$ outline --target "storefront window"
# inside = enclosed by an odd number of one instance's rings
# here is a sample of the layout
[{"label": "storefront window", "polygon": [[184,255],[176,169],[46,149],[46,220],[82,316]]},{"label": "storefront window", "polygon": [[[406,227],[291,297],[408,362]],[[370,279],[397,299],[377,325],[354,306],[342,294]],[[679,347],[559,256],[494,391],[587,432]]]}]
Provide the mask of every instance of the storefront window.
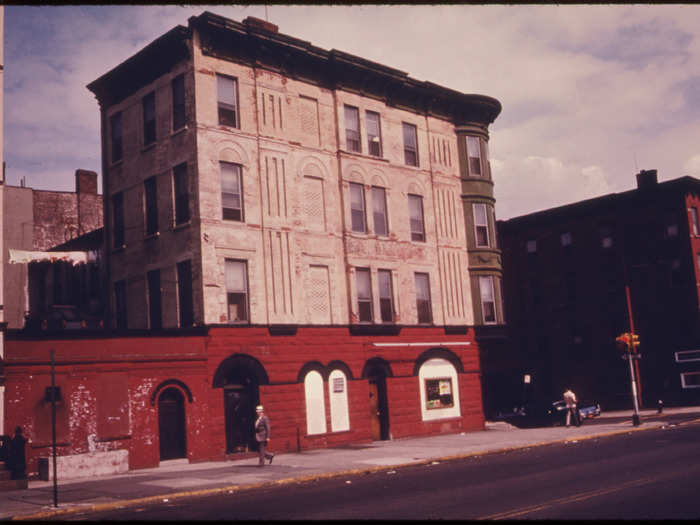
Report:
[{"label": "storefront window", "polygon": [[427,379],[425,380],[426,402],[426,409],[447,408],[453,407],[454,405],[452,385],[452,380],[449,378]]}]

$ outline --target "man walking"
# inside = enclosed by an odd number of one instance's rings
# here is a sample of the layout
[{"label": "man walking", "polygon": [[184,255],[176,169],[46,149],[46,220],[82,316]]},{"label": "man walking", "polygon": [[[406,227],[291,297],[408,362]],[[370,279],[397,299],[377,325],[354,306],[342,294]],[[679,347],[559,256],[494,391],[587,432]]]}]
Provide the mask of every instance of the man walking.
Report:
[{"label": "man walking", "polygon": [[567,410],[566,417],[566,427],[570,426],[572,416],[575,426],[580,426],[580,420],[578,416],[577,407],[577,399],[575,395],[570,388],[567,388],[563,395]]},{"label": "man walking", "polygon": [[256,412],[257,418],[254,425],[256,441],[258,442],[259,448],[259,465],[260,467],[264,466],[264,460],[268,458],[270,465],[274,457],[274,454],[267,452],[267,447],[270,436],[270,425],[269,420],[264,413],[263,405],[258,405],[256,408]]}]

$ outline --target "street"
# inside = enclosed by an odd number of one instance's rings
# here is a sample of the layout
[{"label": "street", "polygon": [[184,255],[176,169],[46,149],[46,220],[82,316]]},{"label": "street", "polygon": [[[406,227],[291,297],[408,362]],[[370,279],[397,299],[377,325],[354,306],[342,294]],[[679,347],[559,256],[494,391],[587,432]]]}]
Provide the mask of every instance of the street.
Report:
[{"label": "street", "polygon": [[130,507],[107,512],[74,514],[72,520],[127,520],[348,519],[688,519],[700,517],[700,504],[697,499],[700,470],[700,423],[686,425],[539,447],[403,468],[370,474],[276,486],[226,495],[181,499],[156,505]]}]

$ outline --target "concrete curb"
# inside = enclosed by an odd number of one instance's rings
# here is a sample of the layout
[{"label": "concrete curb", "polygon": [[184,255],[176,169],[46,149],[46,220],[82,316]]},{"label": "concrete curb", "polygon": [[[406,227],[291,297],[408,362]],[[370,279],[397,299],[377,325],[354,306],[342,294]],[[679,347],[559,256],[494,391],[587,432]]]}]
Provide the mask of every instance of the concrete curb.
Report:
[{"label": "concrete curb", "polygon": [[[583,441],[604,437],[629,433],[664,428],[664,423],[647,427],[635,427],[594,434],[555,440],[537,442],[528,444],[439,457],[392,465],[384,465],[364,468],[360,468],[279,479],[279,480],[254,483],[247,485],[231,485],[223,487],[190,491],[186,491],[126,500],[82,506],[73,506],[62,509],[54,509],[32,514],[13,516],[8,519],[15,521],[36,520],[57,516],[69,515],[84,512],[95,512],[111,510],[158,502],[170,501],[192,497],[241,492],[267,487],[341,477],[375,473],[409,467],[431,464],[435,462],[448,461],[501,453],[563,443]],[[673,426],[682,426],[694,423],[700,423],[700,417],[689,421],[678,423]]]}]

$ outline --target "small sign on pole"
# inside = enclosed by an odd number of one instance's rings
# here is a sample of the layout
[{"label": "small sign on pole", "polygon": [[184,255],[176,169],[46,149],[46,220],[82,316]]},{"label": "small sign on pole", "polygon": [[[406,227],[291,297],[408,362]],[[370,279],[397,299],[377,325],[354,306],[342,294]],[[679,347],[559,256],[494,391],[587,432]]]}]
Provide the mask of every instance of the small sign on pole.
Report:
[{"label": "small sign on pole", "polygon": [[524,377],[524,383],[526,384],[530,384],[531,382],[531,375],[529,374],[525,374]]}]

